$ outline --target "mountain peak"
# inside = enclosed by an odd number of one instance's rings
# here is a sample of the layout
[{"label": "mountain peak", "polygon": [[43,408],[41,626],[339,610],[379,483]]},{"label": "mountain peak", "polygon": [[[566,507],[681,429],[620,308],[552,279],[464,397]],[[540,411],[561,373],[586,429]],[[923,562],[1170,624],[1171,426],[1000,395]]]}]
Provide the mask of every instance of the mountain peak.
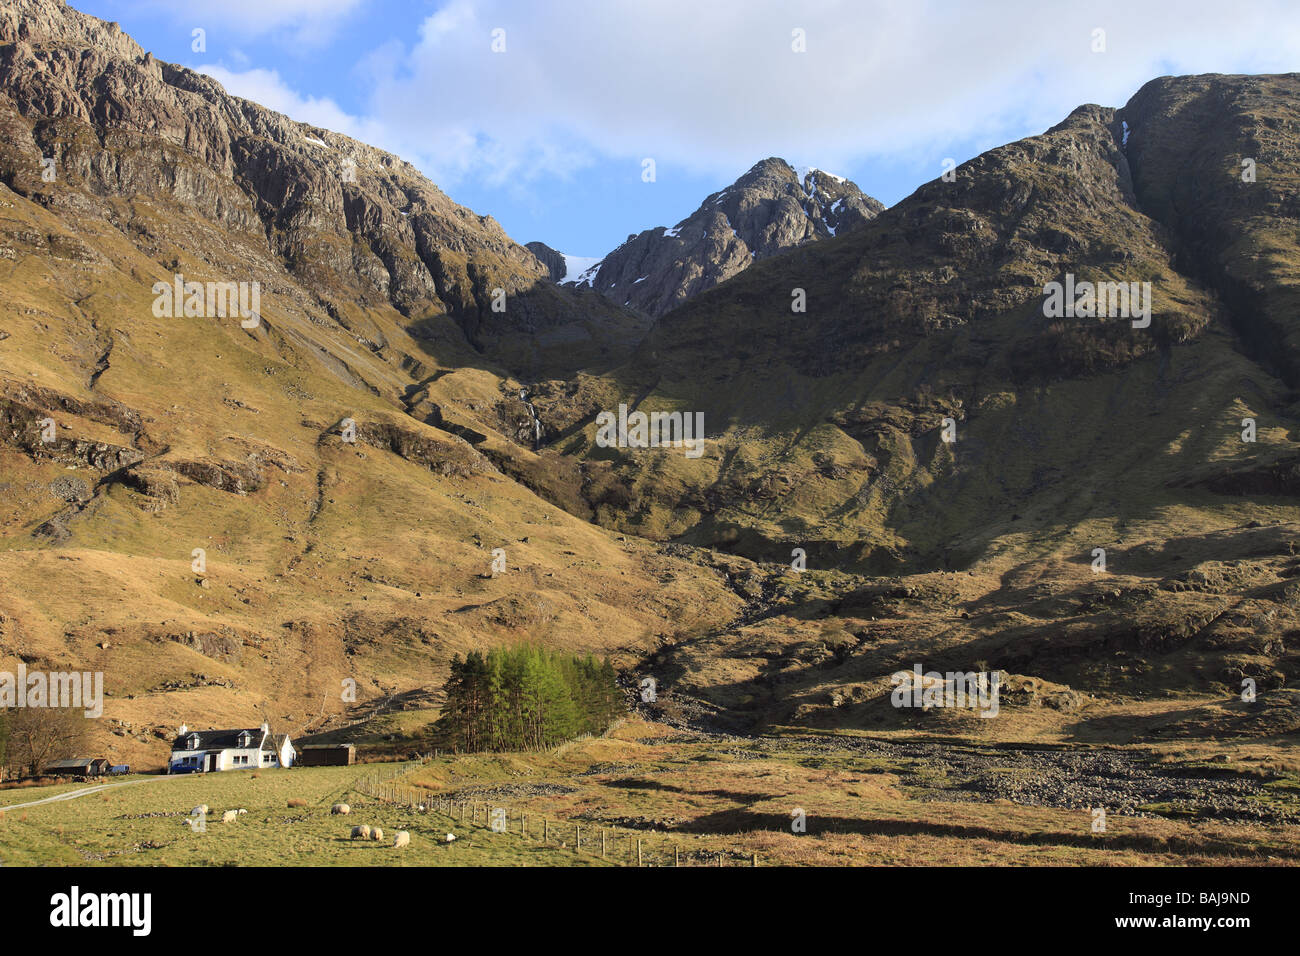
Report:
[{"label": "mountain peak", "polygon": [[831,238],[862,226],[885,208],[848,180],[809,166],[799,170],[780,157],[769,157],[758,162],[732,184],[708,196],[695,212],[671,228],[659,226],[632,236],[598,263],[599,268],[583,277],[597,290],[618,305],[625,305],[658,317],[699,293],[737,275],[755,261],[821,239]]}]

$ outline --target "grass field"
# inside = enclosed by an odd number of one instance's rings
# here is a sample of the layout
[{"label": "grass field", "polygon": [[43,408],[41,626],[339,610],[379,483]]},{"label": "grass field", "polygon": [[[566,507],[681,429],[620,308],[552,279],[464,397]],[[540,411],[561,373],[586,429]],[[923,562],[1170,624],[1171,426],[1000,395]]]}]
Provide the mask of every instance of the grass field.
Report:
[{"label": "grass field", "polygon": [[[0,861],[3,865],[312,866],[553,866],[634,865],[640,840],[642,865],[766,865],[951,865],[974,864],[1058,865],[1211,864],[1293,865],[1300,861],[1300,827],[1190,819],[1170,805],[1167,816],[1109,815],[1105,833],[1093,833],[1088,810],[942,799],[959,791],[958,782],[913,761],[864,756],[807,743],[770,749],[736,738],[730,743],[702,739],[662,725],[630,720],[605,737],[580,740],[547,752],[449,757],[418,763],[128,778],[84,797],[33,806],[16,806],[86,787],[78,784],[0,791]],[[368,797],[363,780],[376,775],[413,801],[433,798],[433,813]],[[1287,777],[1268,790],[1269,798],[1300,806],[1300,785]],[[383,843],[350,840],[351,826],[362,823],[383,827]],[[211,807],[205,832],[196,832],[184,820],[200,802]],[[488,807],[507,809],[509,832],[493,833],[487,824]],[[411,846],[394,850],[391,835],[401,828],[411,833]],[[437,813],[438,799],[467,802],[465,822],[458,807]],[[791,812],[805,811],[807,833],[791,832]],[[247,809],[231,824],[220,823],[222,810]],[[336,800],[351,804],[349,816],[330,815]],[[459,838],[449,845],[441,841],[448,831]]]}]

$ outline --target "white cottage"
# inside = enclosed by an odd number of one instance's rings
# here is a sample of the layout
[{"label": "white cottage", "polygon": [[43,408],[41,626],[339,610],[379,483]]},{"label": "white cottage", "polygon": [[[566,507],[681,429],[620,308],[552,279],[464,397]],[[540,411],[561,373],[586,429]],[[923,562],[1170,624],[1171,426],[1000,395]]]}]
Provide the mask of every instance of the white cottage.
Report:
[{"label": "white cottage", "polygon": [[208,772],[229,770],[292,766],[296,756],[296,751],[287,735],[273,735],[268,724],[264,723],[259,729],[244,729],[192,731],[182,724],[173,743],[168,773]]}]

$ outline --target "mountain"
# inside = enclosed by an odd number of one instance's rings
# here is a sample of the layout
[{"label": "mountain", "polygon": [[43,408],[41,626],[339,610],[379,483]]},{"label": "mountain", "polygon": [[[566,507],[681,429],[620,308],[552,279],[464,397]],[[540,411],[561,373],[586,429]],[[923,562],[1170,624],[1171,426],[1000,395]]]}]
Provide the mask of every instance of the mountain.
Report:
[{"label": "mountain", "polygon": [[525,248],[532,252],[545,267],[552,281],[557,283],[564,279],[567,271],[566,264],[566,259],[563,254],[540,242],[534,241],[525,244]]},{"label": "mountain", "polygon": [[753,262],[808,243],[856,230],[879,214],[884,205],[864,194],[853,182],[816,169],[797,171],[782,159],[770,158],[759,162],[729,187],[709,196],[695,212],[672,228],[657,227],[634,235],[582,274],[566,278],[564,282],[590,286],[614,302],[657,317],[749,267]]},{"label": "mountain", "polygon": [[[749,579],[747,623],[660,654],[660,673],[680,689],[706,698],[730,721],[866,726],[898,717],[883,701],[891,671],[916,659],[967,669],[988,661],[1026,680],[1106,694],[1239,693],[1245,677],[1276,689],[1300,679],[1294,587],[1298,411],[1292,389],[1299,149],[1294,135],[1300,76],[1166,78],[1149,83],[1121,110],[1085,105],[1047,132],[987,152],[958,168],[954,181],[935,180],[853,232],[772,256],[662,316],[630,361],[537,408],[564,451],[585,463],[585,495],[599,522],[617,530],[734,553],[765,569]],[[596,416],[624,404],[633,411],[703,415],[707,440],[698,458],[674,448],[614,448],[597,441]],[[1149,293],[1150,316],[1054,312],[1051,288],[1117,282]],[[798,548],[819,575],[789,571]],[[1243,157],[1256,157],[1256,180],[1243,181]]]},{"label": "mountain", "polygon": [[[401,159],[230,95],[208,77],[153,59],[117,28],[48,0],[18,0],[0,13],[0,669],[102,670],[109,697],[97,733],[122,761],[154,765],[177,724],[256,726],[265,715],[294,734],[335,732],[411,750],[423,739],[453,654],[521,643],[611,655],[628,676],[657,678],[656,718],[750,731],[787,725],[1077,743],[1239,738],[1283,742],[1300,727],[1289,691],[1300,677],[1300,529],[1296,334],[1300,75],[1155,79],[1121,108],[1083,105],[1050,130],[988,151],[886,210],[836,178],[768,159],[676,227],[630,238],[577,287],[553,281],[574,257],[513,242],[493,220],[456,204]],[[890,707],[891,675],[916,665],[1006,674],[1005,720]],[[701,443],[640,449],[607,441],[619,410],[703,416]],[[1266,702],[1242,700],[1243,681],[1254,681]]]},{"label": "mountain", "polygon": [[[254,726],[264,713],[296,735],[402,707],[442,684],[451,654],[527,638],[546,645],[612,654],[629,665],[685,620],[725,615],[733,600],[712,573],[653,544],[620,538],[540,498],[513,476],[522,476],[581,513],[581,498],[533,451],[535,428],[525,395],[528,378],[625,355],[646,322],[588,291],[557,288],[531,253],[508,238],[494,221],[458,205],[398,158],[229,95],[206,76],[156,60],[115,27],[49,0],[23,0],[0,11],[0,668],[103,671],[108,699],[98,730],[123,762],[156,766],[176,726]],[[490,573],[496,548],[504,549],[505,573]],[[679,590],[670,585],[679,574],[699,581]],[[503,290],[505,311],[492,310],[495,289]]]},{"label": "mountain", "polygon": [[[644,329],[644,322],[597,299],[555,287],[534,256],[511,240],[495,221],[454,203],[408,163],[347,137],[301,123],[226,94],[215,80],[156,60],[116,28],[53,3],[25,0],[4,11],[0,32],[6,43],[1,71],[5,96],[0,112],[5,131],[1,172],[10,187],[46,203],[59,204],[60,189],[42,180],[40,158],[53,157],[61,176],[83,186],[106,216],[108,197],[134,189],[191,204],[190,211],[221,232],[211,238],[237,258],[256,249],[270,254],[313,292],[300,302],[349,327],[371,352],[388,344],[368,316],[376,308],[400,313],[408,334],[442,347],[468,345],[490,360],[536,369],[554,352],[566,363],[598,360],[628,346]],[[134,225],[158,247],[174,239],[166,222],[140,223]],[[87,70],[99,70],[102,80],[90,84]]]}]

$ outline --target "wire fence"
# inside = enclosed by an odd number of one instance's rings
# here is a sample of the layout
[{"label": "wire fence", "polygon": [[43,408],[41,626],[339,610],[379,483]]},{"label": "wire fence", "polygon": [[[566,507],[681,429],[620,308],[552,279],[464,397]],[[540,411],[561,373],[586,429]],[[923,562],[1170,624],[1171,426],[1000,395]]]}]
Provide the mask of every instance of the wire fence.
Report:
[{"label": "wire fence", "polygon": [[412,812],[435,814],[466,830],[475,829],[516,836],[520,840],[572,851],[576,855],[589,855],[616,865],[644,866],[759,865],[758,854],[736,848],[716,849],[683,847],[679,841],[662,835],[608,825],[594,825],[570,819],[556,820],[544,815],[483,800],[457,799],[425,789],[402,784],[398,779],[412,768],[402,764],[390,772],[373,771],[358,779],[351,790],[383,803],[405,808]]}]

